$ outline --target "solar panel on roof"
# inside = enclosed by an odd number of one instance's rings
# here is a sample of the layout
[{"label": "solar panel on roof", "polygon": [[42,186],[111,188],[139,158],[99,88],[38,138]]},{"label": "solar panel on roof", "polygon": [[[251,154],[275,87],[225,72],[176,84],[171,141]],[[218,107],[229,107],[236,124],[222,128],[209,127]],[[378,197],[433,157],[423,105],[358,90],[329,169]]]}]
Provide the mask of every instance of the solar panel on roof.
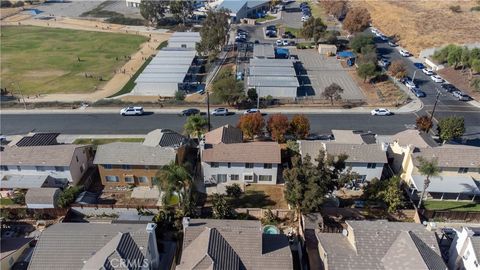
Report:
[{"label": "solar panel on roof", "polygon": [[32,136],[26,136],[22,138],[19,142],[17,142],[16,146],[21,147],[32,146],[53,145],[57,145],[58,143],[56,139],[60,133],[37,133]]}]

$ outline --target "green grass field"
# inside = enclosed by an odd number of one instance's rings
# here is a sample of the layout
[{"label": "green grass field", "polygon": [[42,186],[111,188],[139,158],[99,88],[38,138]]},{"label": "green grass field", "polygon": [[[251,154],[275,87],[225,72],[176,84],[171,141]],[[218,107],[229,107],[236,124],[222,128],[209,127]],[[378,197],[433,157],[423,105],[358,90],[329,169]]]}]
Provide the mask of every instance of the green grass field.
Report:
[{"label": "green grass field", "polygon": [[[114,74],[114,70],[119,69],[129,59],[125,58],[137,51],[142,43],[146,41],[146,37],[133,35],[71,30],[67,29],[36,27],[32,26],[10,26],[1,28],[1,87],[13,92],[20,92],[26,95],[57,93],[86,93],[95,91],[96,87],[111,79]],[[93,78],[86,78],[84,73],[91,74]]]},{"label": "green grass field", "polygon": [[430,210],[440,210],[461,211],[469,211],[476,212],[480,211],[480,204],[479,204],[475,202],[470,202],[448,201],[436,201],[428,200],[423,202],[425,209]]}]

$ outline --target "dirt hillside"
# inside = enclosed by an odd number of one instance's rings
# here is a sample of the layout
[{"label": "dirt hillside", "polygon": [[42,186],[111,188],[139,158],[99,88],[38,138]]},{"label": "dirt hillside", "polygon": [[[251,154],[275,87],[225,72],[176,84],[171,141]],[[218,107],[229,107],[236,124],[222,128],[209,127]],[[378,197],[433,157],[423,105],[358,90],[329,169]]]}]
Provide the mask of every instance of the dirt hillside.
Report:
[{"label": "dirt hillside", "polygon": [[[439,46],[450,43],[471,43],[480,41],[480,11],[469,11],[473,7],[479,5],[478,1],[448,1],[428,0],[424,1],[420,0],[392,1],[357,0],[351,2],[352,6],[361,6],[367,8],[371,14],[373,25],[378,28],[384,33],[388,35],[398,35],[400,38],[400,45],[405,47],[417,56],[422,49]],[[462,8],[460,13],[455,13],[448,7],[458,5]]]}]

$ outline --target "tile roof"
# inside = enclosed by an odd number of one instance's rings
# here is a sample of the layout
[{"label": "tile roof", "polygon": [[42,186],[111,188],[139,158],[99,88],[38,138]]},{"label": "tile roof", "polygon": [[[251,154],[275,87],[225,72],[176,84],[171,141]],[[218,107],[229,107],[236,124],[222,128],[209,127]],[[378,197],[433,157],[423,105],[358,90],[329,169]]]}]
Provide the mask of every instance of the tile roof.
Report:
[{"label": "tile roof", "polygon": [[31,146],[54,145],[58,144],[56,137],[57,138],[59,134],[60,133],[37,133],[30,136],[26,136],[16,143],[16,146],[20,147]]},{"label": "tile roof", "polygon": [[[147,256],[148,242],[149,236],[145,224],[106,224],[84,223],[60,223],[52,225],[42,232],[34,251],[32,257],[28,270],[40,270],[49,269],[53,270],[74,269],[84,269],[85,265],[89,262],[91,258],[106,261],[106,250],[112,251],[114,246],[119,251],[124,259],[127,255],[130,259],[133,250],[135,255],[133,258],[139,257],[138,251],[135,246],[141,251],[142,256]],[[132,240],[124,239],[124,237],[130,237]]]},{"label": "tile roof", "polygon": [[87,146],[65,144],[64,145],[35,146],[19,147],[7,147],[4,151],[0,152],[0,160],[2,161],[2,165],[14,165],[49,166],[70,166],[75,150]]},{"label": "tile roof", "polygon": [[32,188],[27,190],[27,192],[25,196],[25,202],[27,205],[32,204],[42,204],[55,205],[55,195],[61,192],[59,188]]},{"label": "tile roof", "polygon": [[130,165],[152,165],[161,166],[169,164],[171,161],[175,161],[176,157],[176,153],[173,148],[161,147],[154,147],[146,146],[141,143],[121,142],[115,142],[98,146],[94,161],[94,164]]},{"label": "tile roof", "polygon": [[329,143],[324,143],[326,154],[336,156],[343,154],[349,155],[346,161],[351,163],[358,162],[383,163],[387,163],[386,151],[382,150],[380,145],[374,144],[351,144]]},{"label": "tile roof", "polygon": [[395,141],[400,145],[412,145],[416,147],[425,148],[434,147],[439,145],[427,134],[418,130],[409,129],[400,132],[389,137],[393,140],[391,141]]},{"label": "tile roof", "polygon": [[174,131],[167,129],[157,129],[148,133],[145,138],[143,145],[154,147],[154,146],[167,147],[172,147],[177,148],[186,143],[188,139],[184,136]]},{"label": "tile roof", "polygon": [[208,144],[218,144],[223,143],[227,144],[234,143],[242,143],[243,141],[243,134],[241,130],[241,129],[232,126],[227,124],[211,131],[205,134],[204,139],[205,137],[205,143]]},{"label": "tile roof", "polygon": [[332,130],[332,133],[334,137],[334,142],[338,143],[357,144],[363,144],[364,142],[360,133],[354,133],[353,130]]},{"label": "tile roof", "polygon": [[433,159],[437,159],[439,167],[447,167],[460,168],[458,167],[476,168],[480,167],[480,147],[466,146],[444,145],[445,146],[430,148],[416,148],[412,155],[415,165],[419,165],[418,157],[422,157],[429,160]]},{"label": "tile roof", "polygon": [[[418,269],[413,266],[419,265],[426,265],[425,269],[445,269],[447,268],[429,268],[442,265],[439,246],[434,232],[427,231],[423,225],[414,223],[390,222],[383,220],[377,221],[346,221],[347,225],[351,228],[353,243],[349,242],[348,238],[338,233],[317,233],[317,237],[321,245],[327,254],[328,269],[332,270],[365,269],[373,270],[378,269]],[[401,258],[411,256],[413,250],[418,255],[416,259],[421,259],[423,262],[414,261],[415,265],[405,268],[400,264],[394,265],[393,268],[389,268],[391,260],[395,260],[396,254],[401,254]],[[394,244],[397,248],[391,249]]]},{"label": "tile roof", "polygon": [[252,163],[264,163],[281,164],[281,149],[279,144],[275,142],[252,142],[250,143],[242,143],[222,144],[212,145],[211,148],[204,148],[202,155],[202,161],[207,162],[229,162]]},{"label": "tile roof", "polygon": [[[192,261],[201,262],[203,266],[211,265],[211,261],[203,260],[205,258],[217,258],[217,260],[213,259],[215,267],[210,269],[265,269],[270,270],[293,269],[292,257],[287,238],[285,235],[263,235],[261,225],[259,221],[247,220],[221,220],[199,219],[191,219],[188,227],[185,228],[183,248],[182,261],[177,269],[198,269],[196,268],[188,268],[187,262],[191,263],[191,258],[196,258]],[[218,258],[225,259],[220,265]],[[237,256],[241,262],[237,264]],[[211,237],[213,229],[215,235]],[[208,246],[208,252],[206,252],[206,246]]]}]

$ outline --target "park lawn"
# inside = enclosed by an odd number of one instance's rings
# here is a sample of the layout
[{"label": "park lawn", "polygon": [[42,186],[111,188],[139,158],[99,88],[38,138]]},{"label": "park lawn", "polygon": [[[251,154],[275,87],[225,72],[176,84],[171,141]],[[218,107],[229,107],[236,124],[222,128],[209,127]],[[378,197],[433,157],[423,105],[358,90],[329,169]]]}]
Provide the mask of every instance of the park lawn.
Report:
[{"label": "park lawn", "polygon": [[271,15],[266,15],[265,17],[256,19],[256,22],[259,23],[264,22],[270,20],[276,19],[276,17]]},{"label": "park lawn", "polygon": [[461,211],[470,211],[475,212],[480,211],[480,204],[479,204],[475,202],[469,202],[447,201],[436,201],[428,200],[423,203],[425,209],[430,210],[440,210]]},{"label": "park lawn", "polygon": [[[0,47],[1,53],[1,87],[13,92],[20,92],[26,95],[61,93],[86,93],[95,91],[100,86],[113,77],[114,71],[122,66],[128,61],[127,57],[139,50],[141,44],[148,40],[145,36],[111,33],[30,26],[1,26],[2,40]],[[86,79],[85,73],[93,76]]]}]

